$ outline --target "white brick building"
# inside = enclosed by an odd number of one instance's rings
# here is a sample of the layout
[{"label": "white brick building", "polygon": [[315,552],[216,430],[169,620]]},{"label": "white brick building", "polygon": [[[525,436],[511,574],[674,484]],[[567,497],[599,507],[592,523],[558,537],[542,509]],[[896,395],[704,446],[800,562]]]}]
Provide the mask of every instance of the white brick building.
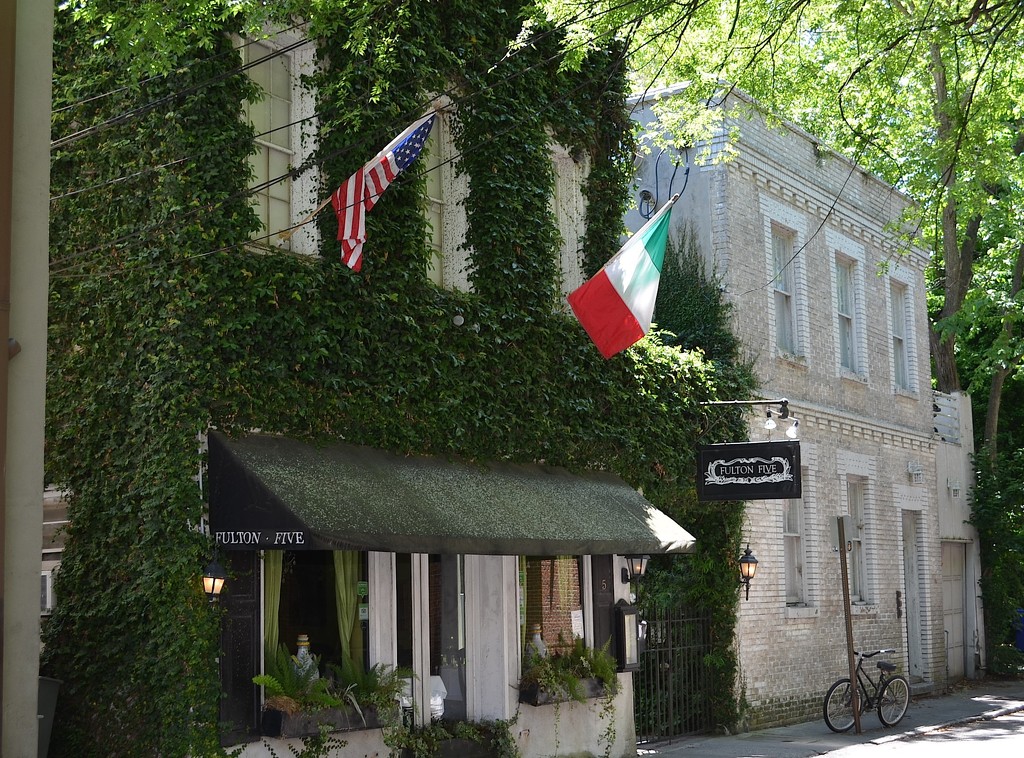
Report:
[{"label": "white brick building", "polygon": [[[891,231],[908,199],[790,123],[767,123],[741,94],[732,94],[726,103],[730,117],[713,144],[716,158],[729,149],[729,159],[696,163],[693,151],[654,150],[644,157],[638,171],[637,208],[651,212],[680,190],[682,195],[673,213],[674,240],[693,239],[734,307],[735,329],[757,370],[764,399],[788,398],[790,411],[799,421],[803,484],[802,499],[747,502],[744,538],[760,562],[747,602],[741,599],[737,634],[741,712],[748,727],[820,718],[822,697],[830,683],[846,673],[845,630],[835,524],[838,515],[851,514],[857,526],[850,555],[854,638],[857,649],[897,648],[893,658],[919,692],[946,684],[947,665],[937,481],[947,476],[937,470],[924,279],[927,251],[905,245]],[[654,129],[651,102],[680,92],[672,87],[637,103],[633,118]],[[750,440],[766,440],[765,405],[750,415]],[[639,209],[627,214],[627,227],[636,230],[645,221]],[[971,658],[966,673],[973,673],[974,647],[955,653]],[[972,611],[958,623],[980,624]],[[789,423],[781,421],[773,433],[777,439]],[[971,546],[969,535],[957,533],[956,538]]]}]

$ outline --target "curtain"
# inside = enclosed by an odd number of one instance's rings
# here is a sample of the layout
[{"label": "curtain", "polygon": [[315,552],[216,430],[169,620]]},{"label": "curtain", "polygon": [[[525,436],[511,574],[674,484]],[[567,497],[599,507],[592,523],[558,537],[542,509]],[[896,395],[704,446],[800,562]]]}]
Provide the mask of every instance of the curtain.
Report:
[{"label": "curtain", "polygon": [[335,583],[335,590],[337,621],[341,645],[343,670],[350,672],[362,672],[363,650],[362,630],[358,617],[358,586],[361,554],[356,551],[334,551]]},{"label": "curtain", "polygon": [[280,633],[279,626],[279,617],[284,550],[266,550],[263,556],[265,613],[264,638],[265,649],[268,655],[275,655],[278,649]]}]

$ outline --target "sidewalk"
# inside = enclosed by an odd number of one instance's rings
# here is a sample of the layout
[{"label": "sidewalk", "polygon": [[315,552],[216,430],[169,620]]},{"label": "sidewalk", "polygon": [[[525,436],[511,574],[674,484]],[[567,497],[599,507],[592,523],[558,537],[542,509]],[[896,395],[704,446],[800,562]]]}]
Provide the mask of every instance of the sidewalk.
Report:
[{"label": "sidewalk", "polygon": [[801,724],[727,736],[710,736],[684,737],[668,742],[638,746],[638,756],[673,756],[679,758],[752,758],[762,756],[774,758],[807,758],[861,743],[880,743],[903,739],[952,725],[987,719],[1024,709],[1024,681],[987,681],[971,683],[947,695],[932,695],[913,699],[903,720],[894,728],[882,727],[876,712],[866,713],[862,719],[862,734],[857,735],[853,729],[841,735],[830,731],[821,718]]}]

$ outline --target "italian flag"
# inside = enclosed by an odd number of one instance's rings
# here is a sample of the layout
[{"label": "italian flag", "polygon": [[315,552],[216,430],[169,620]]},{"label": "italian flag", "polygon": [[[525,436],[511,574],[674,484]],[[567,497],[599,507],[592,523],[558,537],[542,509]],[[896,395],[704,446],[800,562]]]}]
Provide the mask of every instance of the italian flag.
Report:
[{"label": "italian flag", "polygon": [[643,337],[650,328],[663,264],[672,206],[679,196],[675,195],[609,260],[597,274],[568,296],[568,301],[577,318],[605,359],[631,346]]}]

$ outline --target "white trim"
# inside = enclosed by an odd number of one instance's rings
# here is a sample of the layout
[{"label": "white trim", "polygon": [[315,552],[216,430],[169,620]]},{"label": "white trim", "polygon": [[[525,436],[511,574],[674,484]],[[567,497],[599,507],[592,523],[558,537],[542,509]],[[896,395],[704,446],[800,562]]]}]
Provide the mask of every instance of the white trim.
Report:
[{"label": "white trim", "polygon": [[[864,245],[846,236],[831,230],[826,230],[826,244],[830,254],[831,299],[832,303],[835,369],[838,376],[866,381],[869,375],[867,339],[867,315],[865,289],[865,267],[866,255]],[[852,268],[853,290],[852,335],[855,367],[853,371],[842,365],[842,356],[840,346],[840,324],[837,267],[842,262],[849,262]]]},{"label": "white trim", "polygon": [[763,223],[766,280],[774,276],[773,225],[780,227],[792,233],[792,278],[794,291],[791,296],[793,304],[793,322],[795,354],[790,355],[779,350],[776,340],[776,318],[774,302],[774,288],[772,288],[773,298],[768,308],[769,317],[770,353],[774,358],[806,357],[809,353],[810,320],[808,307],[809,299],[806,262],[807,224],[806,216],[792,207],[787,206],[764,193],[759,193],[759,202]]}]

